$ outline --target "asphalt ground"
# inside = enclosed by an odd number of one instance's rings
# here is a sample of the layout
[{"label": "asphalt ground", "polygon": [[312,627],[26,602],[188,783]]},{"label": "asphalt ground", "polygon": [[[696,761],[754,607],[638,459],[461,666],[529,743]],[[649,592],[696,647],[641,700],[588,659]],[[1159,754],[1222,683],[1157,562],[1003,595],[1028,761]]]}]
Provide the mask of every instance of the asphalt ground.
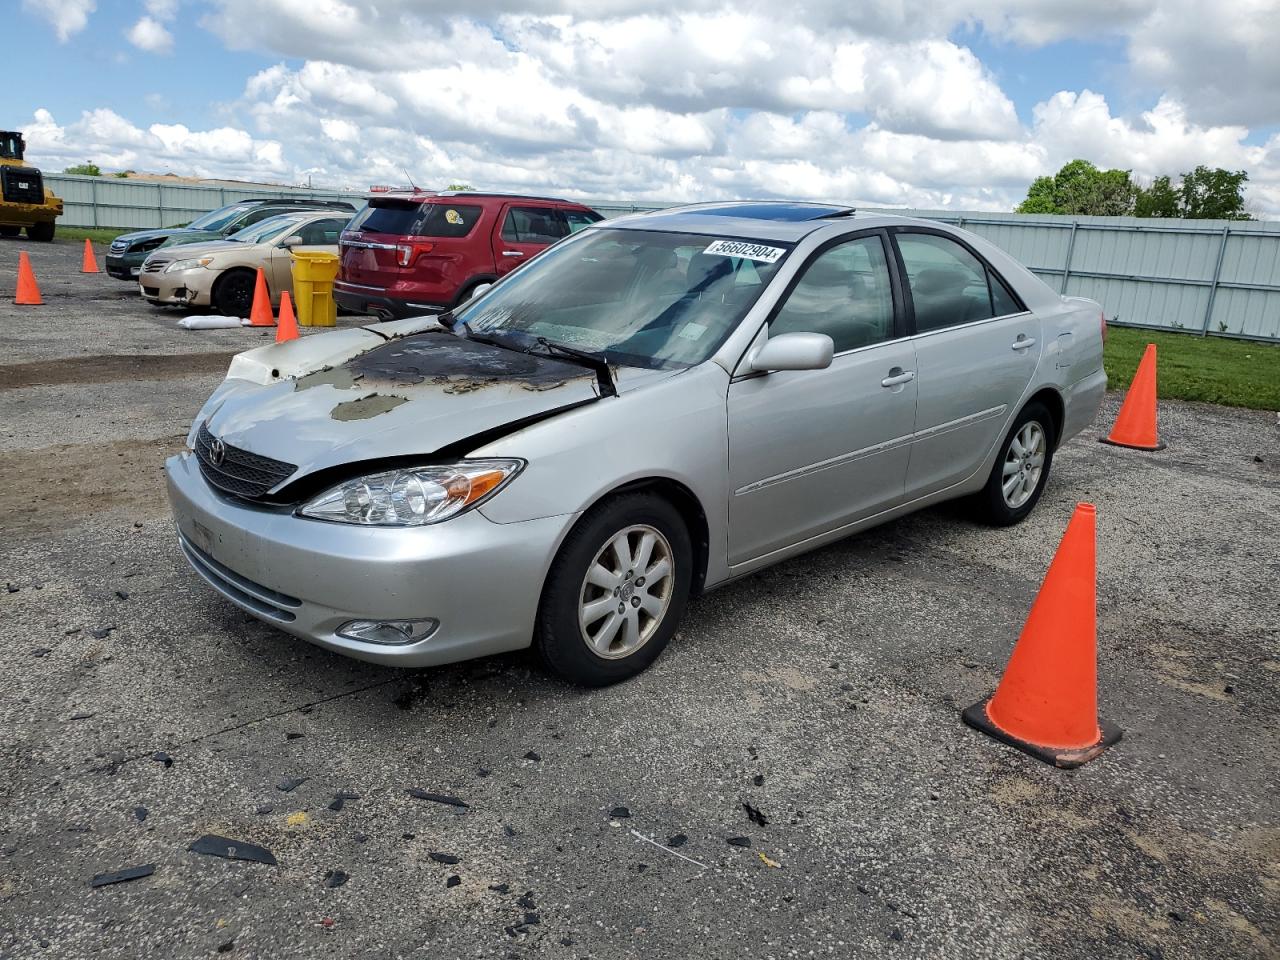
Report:
[{"label": "asphalt ground", "polygon": [[[694,602],[674,643],[647,674],[615,688],[584,692],[551,679],[527,653],[410,673],[361,664],[309,647],[243,615],[186,569],[168,517],[160,470],[234,351],[263,342],[257,330],[185,332],[116,279],[78,275],[80,244],[0,242],[0,825],[0,958],[889,957],[1277,957],[1280,944],[1280,436],[1276,414],[1163,402],[1163,453],[1145,454],[1095,442],[1119,402],[1110,396],[1098,425],[1060,450],[1045,497],[1026,523],[1003,531],[973,525],[958,506],[928,510],[736,583]],[[1100,712],[1125,730],[1121,743],[1077,771],[1056,770],[962,726],[959,710],[991,693],[1076,502],[1098,504]],[[188,847],[208,833],[270,850],[277,865],[199,855]],[[30,249],[46,306],[12,306],[17,250]],[[93,876],[147,863],[151,876],[95,889]],[[412,788],[465,801],[460,808],[411,796]]]}]

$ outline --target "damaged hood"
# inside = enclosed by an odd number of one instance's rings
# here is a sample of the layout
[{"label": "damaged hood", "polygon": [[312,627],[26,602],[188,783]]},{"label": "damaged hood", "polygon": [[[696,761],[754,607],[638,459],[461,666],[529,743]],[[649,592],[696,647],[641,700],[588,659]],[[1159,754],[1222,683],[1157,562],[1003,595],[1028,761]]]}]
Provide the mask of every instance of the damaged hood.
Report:
[{"label": "damaged hood", "polygon": [[[562,359],[539,354],[526,354],[462,338],[438,327],[391,340],[368,329],[344,331],[294,342],[316,359],[318,349],[326,346],[344,359],[332,363],[318,359],[301,369],[283,369],[289,353],[272,347],[235,358],[228,376],[201,413],[212,434],[227,444],[299,467],[287,483],[319,470],[374,459],[432,454],[477,436],[476,447],[494,431],[599,399],[595,372]],[[620,395],[638,386],[674,375],[679,371],[622,367],[614,375]],[[278,364],[264,375],[264,362]],[[265,353],[261,363],[252,354]]]}]

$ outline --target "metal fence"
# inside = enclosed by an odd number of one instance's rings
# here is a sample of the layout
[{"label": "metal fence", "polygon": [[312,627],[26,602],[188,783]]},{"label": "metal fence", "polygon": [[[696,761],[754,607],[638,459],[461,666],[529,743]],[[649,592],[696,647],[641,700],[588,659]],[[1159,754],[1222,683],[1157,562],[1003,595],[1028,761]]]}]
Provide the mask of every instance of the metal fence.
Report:
[{"label": "metal fence", "polygon": [[[956,224],[990,240],[1026,265],[1059,292],[1098,299],[1113,324],[1280,342],[1280,222],[1160,220],[1119,217],[1066,217],[938,210],[883,210]],[[359,205],[363,192],[176,184],[49,173],[44,177],[50,188],[64,200],[63,225],[141,229],[183,223],[206,211],[236,200],[285,196],[347,199]],[[658,209],[669,205],[602,201],[588,203],[607,217]]]}]

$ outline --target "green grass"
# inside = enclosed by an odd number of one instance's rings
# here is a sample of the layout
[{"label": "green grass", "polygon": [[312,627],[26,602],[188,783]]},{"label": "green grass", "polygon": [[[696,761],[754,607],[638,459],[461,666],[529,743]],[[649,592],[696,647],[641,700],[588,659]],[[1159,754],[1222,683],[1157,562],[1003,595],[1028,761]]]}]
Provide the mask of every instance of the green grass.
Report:
[{"label": "green grass", "polygon": [[61,239],[81,241],[87,238],[96,243],[108,244],[116,237],[134,228],[97,228],[69,227],[57,226],[55,235],[57,239]]},{"label": "green grass", "polygon": [[1177,333],[1167,333],[1111,326],[1105,349],[1105,365],[1111,389],[1127,389],[1148,342],[1157,344],[1158,395],[1163,398],[1203,401],[1231,406],[1280,411],[1280,345]]}]

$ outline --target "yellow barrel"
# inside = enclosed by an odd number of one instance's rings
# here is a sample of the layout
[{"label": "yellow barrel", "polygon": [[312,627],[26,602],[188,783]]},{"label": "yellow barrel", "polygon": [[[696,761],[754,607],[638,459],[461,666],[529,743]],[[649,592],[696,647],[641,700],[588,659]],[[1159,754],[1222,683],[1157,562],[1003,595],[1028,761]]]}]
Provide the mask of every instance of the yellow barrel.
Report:
[{"label": "yellow barrel", "polygon": [[298,323],[302,326],[336,326],[336,304],[333,298],[333,283],[339,270],[339,258],[337,254],[325,252],[294,251],[292,255],[292,267],[294,295]]}]

